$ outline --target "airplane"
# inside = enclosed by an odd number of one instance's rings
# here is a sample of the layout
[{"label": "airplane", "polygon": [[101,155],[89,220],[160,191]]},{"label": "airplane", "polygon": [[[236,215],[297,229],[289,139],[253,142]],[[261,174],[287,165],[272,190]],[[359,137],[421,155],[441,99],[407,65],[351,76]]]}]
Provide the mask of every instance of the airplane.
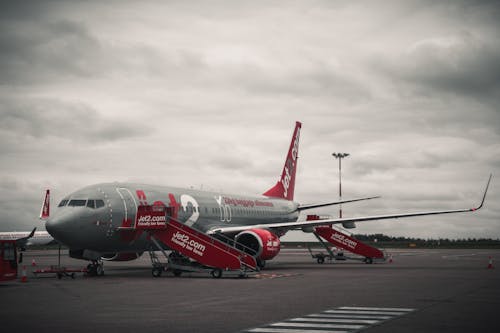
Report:
[{"label": "airplane", "polygon": [[[53,237],[46,231],[36,231],[36,227],[31,231],[20,231],[4,232],[0,232],[0,239],[5,240],[16,240],[16,245],[21,251],[25,251],[27,247],[31,246],[44,245],[54,244],[56,243]],[[49,217],[50,209],[50,190],[46,190],[46,192],[42,206],[40,214],[40,219],[46,219]]]},{"label": "airplane", "polygon": [[[299,221],[299,215],[303,211],[320,207],[373,199],[379,197],[366,197],[325,203],[303,204],[294,201],[294,195],[300,134],[302,124],[297,120],[280,178],[276,184],[259,196],[250,196],[165,186],[118,182],[90,185],[64,197],[57,207],[53,216],[46,216],[46,230],[60,243],[67,246],[71,257],[91,261],[87,268],[91,275],[104,275],[103,260],[125,261],[136,259],[145,252],[158,247],[158,243],[149,231],[132,229],[131,225],[136,225],[146,218],[148,224],[155,218],[165,224],[165,216],[141,217],[138,211],[147,206],[154,207],[162,206],[170,209],[170,218],[187,227],[214,238],[225,239],[242,245],[241,249],[253,255],[259,267],[264,267],[266,261],[274,258],[280,252],[280,237],[290,230],[301,230],[305,232],[313,232],[317,227],[341,224],[347,228],[355,227],[356,222],[476,211],[483,206],[490,181],[490,177],[480,205],[474,208],[345,218],[332,218],[310,221]],[[46,210],[49,203],[45,202],[42,211]],[[163,243],[161,248],[169,248]]]}]

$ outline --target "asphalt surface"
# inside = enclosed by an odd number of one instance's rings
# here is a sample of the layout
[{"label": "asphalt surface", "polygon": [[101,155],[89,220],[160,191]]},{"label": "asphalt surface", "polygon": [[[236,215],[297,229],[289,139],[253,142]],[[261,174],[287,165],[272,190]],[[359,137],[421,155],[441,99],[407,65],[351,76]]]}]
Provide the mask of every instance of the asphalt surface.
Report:
[{"label": "asphalt surface", "polygon": [[[161,278],[152,278],[148,254],[135,261],[125,262],[106,262],[104,277],[87,277],[77,272],[75,279],[67,278],[57,279],[53,273],[35,278],[32,271],[57,263],[57,251],[27,251],[23,258],[28,272],[28,282],[14,281],[0,285],[0,326],[2,332],[220,332],[266,331],[264,327],[276,327],[275,332],[323,331],[334,332],[333,328],[321,329],[316,326],[280,327],[308,315],[316,316],[344,307],[411,309],[408,313],[370,325],[340,331],[387,332],[500,332],[500,267],[496,267],[496,259],[500,260],[500,250],[388,250],[393,256],[393,262],[368,265],[357,261],[334,261],[319,265],[302,249],[286,249],[259,274],[246,278],[224,275],[219,279],[214,279],[207,273],[191,273],[176,277],[166,272]],[[65,267],[84,267],[84,262],[63,257],[62,262]],[[493,258],[494,269],[487,269],[489,255]],[[38,265],[31,267],[33,257]]]}]

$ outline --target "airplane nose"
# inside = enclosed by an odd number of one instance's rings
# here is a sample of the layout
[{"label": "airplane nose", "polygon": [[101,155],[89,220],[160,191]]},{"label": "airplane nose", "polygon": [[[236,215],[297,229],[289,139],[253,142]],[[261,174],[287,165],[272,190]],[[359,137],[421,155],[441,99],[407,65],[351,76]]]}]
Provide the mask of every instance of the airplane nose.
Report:
[{"label": "airplane nose", "polygon": [[58,239],[58,237],[56,237],[58,234],[60,230],[60,226],[58,226],[58,219],[53,217],[50,217],[46,222],[45,226],[48,233],[56,239]]},{"label": "airplane nose", "polygon": [[52,236],[58,241],[64,244],[68,237],[68,232],[71,232],[68,228],[69,220],[63,216],[56,216],[48,219],[45,225],[47,232]]}]

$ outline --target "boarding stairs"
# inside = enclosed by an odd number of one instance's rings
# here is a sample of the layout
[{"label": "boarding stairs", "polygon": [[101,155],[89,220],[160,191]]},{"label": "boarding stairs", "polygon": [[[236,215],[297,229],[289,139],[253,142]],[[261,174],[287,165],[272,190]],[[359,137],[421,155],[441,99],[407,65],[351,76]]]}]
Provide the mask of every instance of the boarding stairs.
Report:
[{"label": "boarding stairs", "polygon": [[[199,231],[187,225],[182,223],[173,216],[175,211],[172,207],[152,206],[140,205],[137,210],[136,218],[134,223],[126,222],[120,229],[148,232],[157,249],[163,252],[169,262],[166,266],[175,272],[187,271],[211,270],[213,277],[220,277],[223,271],[237,271],[242,275],[246,275],[246,272],[258,271],[256,259],[251,255],[223,241]],[[150,252],[153,264],[153,276],[159,275],[158,266],[159,260]],[[163,250],[163,246],[159,242],[165,245],[174,252],[169,255]],[[178,260],[183,256],[185,260]]]},{"label": "boarding stairs", "polygon": [[[327,245],[321,240],[323,239],[335,246],[363,257],[363,261],[370,264],[376,261],[385,261],[385,254],[379,249],[362,242],[348,234],[348,233],[332,225],[330,226],[319,226],[314,228],[314,234],[329,253],[329,258],[335,257]],[[317,215],[307,215],[307,221],[319,220],[324,219]],[[318,263],[322,263],[322,261],[317,255]],[[345,258],[348,259],[355,259],[353,258]]]}]

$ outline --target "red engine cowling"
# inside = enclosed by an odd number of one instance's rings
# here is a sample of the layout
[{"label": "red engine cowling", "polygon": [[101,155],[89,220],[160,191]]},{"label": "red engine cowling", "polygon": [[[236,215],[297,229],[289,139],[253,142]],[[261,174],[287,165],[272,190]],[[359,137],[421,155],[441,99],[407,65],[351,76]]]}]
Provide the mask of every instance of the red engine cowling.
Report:
[{"label": "red engine cowling", "polygon": [[[275,257],[279,253],[280,249],[280,240],[278,236],[267,230],[263,229],[252,229],[241,232],[235,238],[236,242],[242,244],[247,248],[249,248],[256,252],[251,254],[257,258],[263,260],[269,260]],[[242,248],[246,252],[251,252],[247,250],[249,249]]]},{"label": "red engine cowling", "polygon": [[102,260],[111,261],[131,261],[136,259],[140,257],[143,253],[143,252],[132,252],[128,253],[110,253],[102,255]]}]

